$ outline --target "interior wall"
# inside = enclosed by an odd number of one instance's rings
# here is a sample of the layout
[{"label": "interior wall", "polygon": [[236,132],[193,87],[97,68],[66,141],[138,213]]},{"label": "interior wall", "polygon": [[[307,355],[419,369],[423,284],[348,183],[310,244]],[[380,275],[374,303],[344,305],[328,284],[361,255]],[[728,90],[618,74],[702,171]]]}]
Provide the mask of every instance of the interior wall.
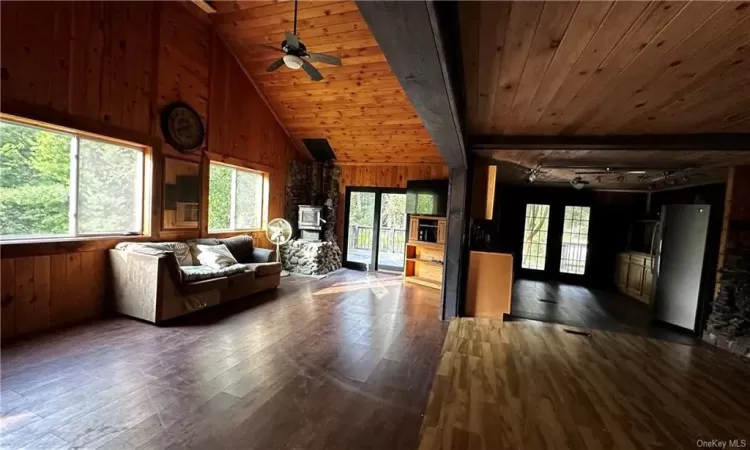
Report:
[{"label": "interior wall", "polygon": [[[630,221],[644,213],[646,195],[641,193],[606,191],[576,190],[571,187],[552,187],[497,185],[490,250],[513,254],[516,277],[559,281],[592,286],[608,286],[614,284],[614,266],[616,253],[625,249]],[[564,210],[566,205],[575,206],[589,206],[591,210],[589,229],[589,246],[585,275],[559,274],[559,267]],[[522,244],[524,232],[526,205],[532,203],[550,205],[546,264],[545,271],[521,269]]]},{"label": "interior wall", "polygon": [[340,165],[341,173],[339,187],[337,234],[339,247],[343,249],[345,214],[345,197],[346,187],[352,186],[361,187],[382,187],[405,188],[408,180],[441,179],[447,179],[449,175],[448,167],[443,164],[422,164],[418,165]]},{"label": "interior wall", "polygon": [[[164,2],[1,2],[2,112],[68,126],[96,133],[154,145],[152,240],[188,239],[206,234],[204,219],[202,229],[161,232],[161,154],[205,162],[210,157],[263,170],[270,174],[269,218],[283,215],[286,162],[298,156],[278,123],[236,61],[215,34],[207,17],[190,3]],[[122,239],[39,244],[9,244],[1,245],[2,339],[101,315],[108,286],[108,250]],[[162,107],[176,100],[186,101],[202,116],[208,135],[201,154],[181,155],[162,141],[158,115]],[[206,211],[207,170],[202,170],[203,198],[201,209]],[[259,245],[268,245],[262,233],[256,235]]]}]

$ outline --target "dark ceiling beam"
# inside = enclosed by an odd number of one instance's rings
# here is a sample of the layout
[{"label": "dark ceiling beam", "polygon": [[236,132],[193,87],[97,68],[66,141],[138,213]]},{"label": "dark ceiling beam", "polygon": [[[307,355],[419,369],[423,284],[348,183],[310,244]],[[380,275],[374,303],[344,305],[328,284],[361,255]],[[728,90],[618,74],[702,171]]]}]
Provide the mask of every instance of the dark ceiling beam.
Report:
[{"label": "dark ceiling beam", "polygon": [[460,106],[457,102],[451,82],[451,60],[457,41],[447,39],[451,32],[445,28],[446,21],[439,19],[444,7],[432,2],[418,1],[357,1],[358,7],[391,67],[446,163],[451,168],[467,168],[467,150],[465,146],[459,118]]},{"label": "dark ceiling beam", "polygon": [[750,150],[750,133],[736,134],[644,135],[569,136],[476,136],[471,138],[470,146],[473,152],[480,153],[486,151],[501,150],[652,150]]}]

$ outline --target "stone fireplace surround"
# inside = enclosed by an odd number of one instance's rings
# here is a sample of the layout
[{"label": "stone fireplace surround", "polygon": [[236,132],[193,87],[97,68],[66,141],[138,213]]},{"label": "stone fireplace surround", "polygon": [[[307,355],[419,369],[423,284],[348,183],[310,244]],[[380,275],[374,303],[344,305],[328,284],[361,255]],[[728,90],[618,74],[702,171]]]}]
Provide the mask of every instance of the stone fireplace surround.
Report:
[{"label": "stone fireplace surround", "polygon": [[720,274],[718,294],[712,303],[703,338],[707,342],[741,356],[750,359],[750,223],[744,222],[730,221],[727,233],[724,261]]},{"label": "stone fireplace surround", "polygon": [[[280,256],[284,269],[294,273],[309,275],[322,275],[340,268],[342,263],[341,251],[336,242],[336,215],[338,208],[340,169],[331,162],[309,161],[293,161],[289,167],[287,179],[285,217],[292,225],[295,239],[280,248]],[[322,224],[322,240],[317,242],[299,239],[298,220],[298,205],[323,206],[322,218],[327,222]]]}]

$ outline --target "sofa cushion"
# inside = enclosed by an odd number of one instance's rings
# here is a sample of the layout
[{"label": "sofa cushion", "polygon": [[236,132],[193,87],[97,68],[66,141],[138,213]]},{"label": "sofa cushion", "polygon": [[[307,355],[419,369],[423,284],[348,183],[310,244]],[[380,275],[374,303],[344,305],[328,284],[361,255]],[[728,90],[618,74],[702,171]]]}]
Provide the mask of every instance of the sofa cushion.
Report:
[{"label": "sofa cushion", "polygon": [[180,267],[183,281],[190,282],[225,277],[246,271],[248,269],[243,265],[238,264],[220,269],[214,269],[207,266],[193,265],[195,266],[184,266]]},{"label": "sofa cushion", "polygon": [[182,290],[184,294],[196,294],[209,291],[227,289],[229,285],[228,278],[226,277],[221,277],[219,278],[214,278],[206,280],[188,282],[182,283]]},{"label": "sofa cushion", "polygon": [[150,248],[159,249],[173,252],[180,266],[188,266],[192,265],[192,259],[188,245],[182,242],[158,242],[154,243],[144,243],[143,245]]},{"label": "sofa cushion", "polygon": [[211,246],[201,245],[196,245],[200,251],[198,258],[201,264],[215,269],[219,269],[238,264],[238,262],[224,244]]},{"label": "sofa cushion", "polygon": [[243,264],[247,269],[255,272],[256,276],[265,276],[278,274],[282,271],[282,267],[281,263],[277,262],[272,262],[268,263],[257,263]]},{"label": "sofa cushion", "polygon": [[253,262],[253,238],[248,235],[239,235],[219,240],[229,249],[229,250],[238,262],[244,264]]},{"label": "sofa cushion", "polygon": [[186,241],[186,243],[189,247],[192,258],[192,265],[198,266],[202,264],[200,262],[198,259],[198,255],[200,251],[197,246],[200,245],[218,245],[222,243],[219,239],[211,238],[201,238],[199,239],[194,239]]},{"label": "sofa cushion", "polygon": [[174,253],[176,260],[180,266],[188,266],[193,265],[192,257],[187,244],[180,242],[124,242],[116,244],[116,249],[128,252],[134,252],[153,255],[163,254],[169,252]]}]

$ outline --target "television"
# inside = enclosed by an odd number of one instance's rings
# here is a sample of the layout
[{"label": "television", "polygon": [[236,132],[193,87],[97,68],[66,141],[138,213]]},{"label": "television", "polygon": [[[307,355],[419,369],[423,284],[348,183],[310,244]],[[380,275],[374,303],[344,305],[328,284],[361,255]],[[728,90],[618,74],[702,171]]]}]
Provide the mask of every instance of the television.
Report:
[{"label": "television", "polygon": [[447,216],[448,191],[449,185],[448,180],[413,180],[407,182],[407,188],[406,209],[409,214],[440,216],[443,217]]}]

